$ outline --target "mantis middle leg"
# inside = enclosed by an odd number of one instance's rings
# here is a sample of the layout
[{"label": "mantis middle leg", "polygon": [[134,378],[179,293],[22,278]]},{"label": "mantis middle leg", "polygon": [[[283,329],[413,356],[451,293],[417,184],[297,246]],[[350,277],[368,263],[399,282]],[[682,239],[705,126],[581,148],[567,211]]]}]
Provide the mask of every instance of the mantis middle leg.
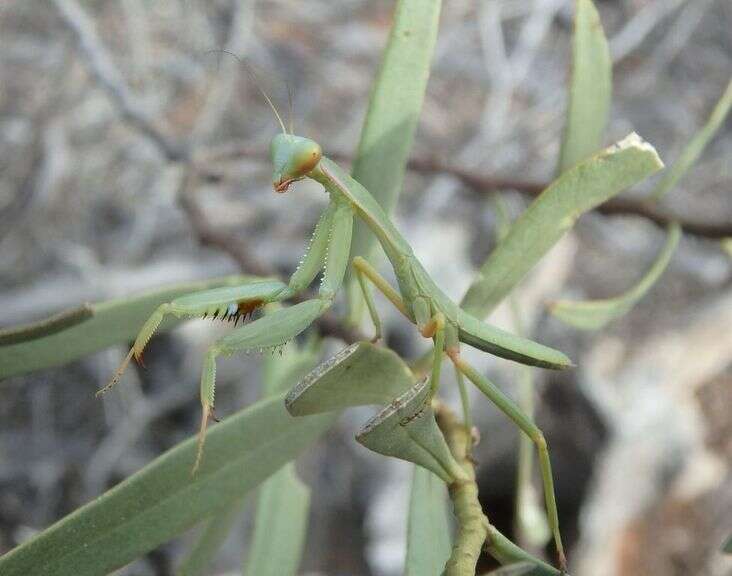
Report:
[{"label": "mantis middle leg", "polygon": [[438,389],[441,369],[442,355],[445,345],[445,337],[446,325],[444,315],[440,312],[432,313],[430,304],[427,299],[418,297],[413,304],[414,319],[413,321],[401,296],[375,268],[361,257],[354,257],[353,266],[364,295],[376,332],[375,341],[381,337],[381,323],[375,307],[371,293],[366,283],[367,279],[404,315],[415,323],[423,336],[434,339],[434,350],[430,384],[430,399],[435,395]]}]

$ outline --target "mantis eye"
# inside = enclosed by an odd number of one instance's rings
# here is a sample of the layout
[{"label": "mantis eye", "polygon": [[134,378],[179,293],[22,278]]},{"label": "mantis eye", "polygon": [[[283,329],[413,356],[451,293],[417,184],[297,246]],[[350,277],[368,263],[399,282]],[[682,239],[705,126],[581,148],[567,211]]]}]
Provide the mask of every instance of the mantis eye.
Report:
[{"label": "mantis eye", "polygon": [[322,151],[319,145],[312,141],[309,145],[299,152],[293,160],[293,173],[299,175],[304,175],[311,171],[318,163],[322,156]]}]

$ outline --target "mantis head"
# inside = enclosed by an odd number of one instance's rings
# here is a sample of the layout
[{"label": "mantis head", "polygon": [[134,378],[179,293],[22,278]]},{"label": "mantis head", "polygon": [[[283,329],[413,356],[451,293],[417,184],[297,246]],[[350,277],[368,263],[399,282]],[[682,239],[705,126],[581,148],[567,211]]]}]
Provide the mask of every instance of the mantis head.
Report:
[{"label": "mantis head", "polygon": [[291,183],[303,178],[316,167],[322,156],[321,146],[311,139],[284,133],[275,136],[272,141],[270,150],[273,164],[273,187],[276,192],[283,193],[287,191]]}]

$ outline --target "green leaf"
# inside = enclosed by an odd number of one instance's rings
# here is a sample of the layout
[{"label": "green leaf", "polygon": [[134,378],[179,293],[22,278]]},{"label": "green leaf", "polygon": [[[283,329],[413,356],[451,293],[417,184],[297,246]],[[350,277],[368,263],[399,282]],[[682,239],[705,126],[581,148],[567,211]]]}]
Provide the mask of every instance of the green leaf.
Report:
[{"label": "green leaf", "polygon": [[430,388],[426,377],[417,383],[372,418],[357,434],[356,440],[364,446],[377,453],[398,458],[421,466],[432,472],[448,483],[464,477],[465,473],[454,459],[436,422],[429,398]]},{"label": "green leaf", "polygon": [[210,517],[205,523],[196,543],[176,571],[176,576],[202,576],[229,534],[233,526],[243,509],[243,502],[241,501],[227,507],[221,512]]},{"label": "green leaf", "polygon": [[389,349],[377,346],[369,342],[358,342],[345,348],[317,367],[292,389],[286,399],[286,406],[289,412],[295,416],[325,412],[363,405],[383,405],[390,402],[412,386],[414,382],[414,376],[404,361],[395,353]]},{"label": "green leaf", "polygon": [[481,268],[477,278],[466,293],[462,303],[463,308],[475,317],[485,318],[520,281],[526,274],[564,235],[581,215],[660,169],[663,165],[654,148],[633,133],[621,141],[565,172],[537,197],[514,223],[504,239],[489,256]]},{"label": "green leaf", "polygon": [[492,571],[483,576],[529,576],[536,568],[535,564],[531,562],[519,562],[517,563],[507,565]]},{"label": "green leaf", "polygon": [[334,421],[334,414],[294,419],[284,409],[283,394],[259,402],[211,428],[208,434],[204,462],[198,473],[192,477],[191,470],[196,455],[196,439],[192,438],[167,452],[117,486],[0,558],[0,573],[4,576],[95,576],[109,573],[182,533],[215,510],[231,505],[315,441]]},{"label": "green leaf", "polygon": [[524,573],[528,576],[562,576],[559,570],[544,562],[534,557],[512,542],[494,527],[491,525],[488,530],[489,533],[486,541],[485,550],[500,562],[508,567],[512,565],[524,563],[533,565],[532,571]]},{"label": "green leaf", "polygon": [[306,535],[310,496],[309,489],[297,478],[293,464],[288,464],[268,480],[259,491],[254,535],[251,547],[243,573],[249,576],[295,576],[299,565]]},{"label": "green leaf", "polygon": [[[133,340],[145,321],[157,306],[184,294],[221,286],[232,286],[259,279],[251,276],[233,276],[218,279],[181,284],[160,289],[129,298],[123,298],[85,306],[81,308],[53,316],[47,320],[7,330],[0,334],[0,379],[60,365],[113,345]],[[160,330],[170,329],[180,321],[172,318],[163,323]]]},{"label": "green leaf", "polygon": [[445,483],[429,471],[419,466],[415,466],[413,476],[409,508],[405,576],[440,576],[451,553],[450,530],[446,506],[447,496]]},{"label": "green leaf", "polygon": [[725,91],[715,106],[705,126],[697,132],[684,149],[678,159],[666,173],[653,191],[652,196],[657,201],[674,187],[701,154],[708,143],[722,125],[732,106],[732,78]]},{"label": "green leaf", "polygon": [[[383,55],[380,70],[373,87],[352,173],[353,177],[371,193],[389,215],[397,202],[424,97],[438,30],[441,0],[399,0],[395,8],[394,19],[387,46]],[[375,240],[367,225],[358,220],[355,225],[350,258],[359,255],[368,257],[372,254]],[[352,276],[347,285],[352,317],[360,320],[363,301],[356,279]]]},{"label": "green leaf", "polygon": [[732,238],[725,238],[720,241],[720,244],[723,250],[731,257],[732,257]]},{"label": "green leaf", "polygon": [[591,0],[577,0],[574,26],[572,75],[570,87],[566,124],[560,153],[559,174],[574,166],[600,149],[609,114],[612,89],[612,65],[608,45],[597,10]]},{"label": "green leaf", "polygon": [[[307,532],[307,523],[310,500],[310,490],[298,478],[293,464],[288,464],[264,483],[258,492],[254,531],[250,550],[243,568],[243,574],[262,576],[287,576],[295,574],[299,565]],[[313,369],[319,357],[318,340],[311,339],[303,348],[292,341],[284,350],[282,356],[271,355],[264,360],[263,373],[264,395],[271,395],[287,389],[291,383]]]},{"label": "green leaf", "polygon": [[[202,575],[223,544],[230,531],[243,509],[243,499],[231,505],[226,506],[224,510],[211,516],[201,532],[196,543],[176,572],[176,576],[197,576]],[[315,339],[311,339],[305,347],[300,347],[293,341],[284,348],[282,354],[273,354],[265,356],[263,360],[263,397],[269,397],[283,392],[291,382],[299,378],[317,363],[318,353]],[[295,509],[306,508],[309,500],[309,491],[294,479],[294,491],[283,495],[290,502],[284,509],[273,496],[279,492],[269,489],[270,483],[285,487],[290,486],[279,475],[287,476],[283,469],[268,479],[259,489],[257,515],[268,515],[274,517],[277,513],[287,515],[289,506]],[[262,529],[262,523],[256,523],[254,539],[258,539],[257,532]],[[269,493],[268,497],[263,497],[262,493]],[[267,308],[278,308],[275,304]],[[275,518],[274,522],[282,521]],[[287,463],[285,469],[291,466]],[[305,526],[302,530],[303,538]]]},{"label": "green leaf", "polygon": [[725,542],[721,549],[724,553],[728,554],[732,554],[732,535],[730,535]]},{"label": "green leaf", "polygon": [[577,302],[565,300],[559,300],[550,305],[549,310],[556,317],[566,323],[583,330],[595,330],[622,316],[632,309],[639,300],[648,292],[661,276],[668,265],[673,255],[681,237],[681,230],[678,224],[672,224],[668,229],[666,242],[654,263],[637,285],[627,292],[615,298]]}]

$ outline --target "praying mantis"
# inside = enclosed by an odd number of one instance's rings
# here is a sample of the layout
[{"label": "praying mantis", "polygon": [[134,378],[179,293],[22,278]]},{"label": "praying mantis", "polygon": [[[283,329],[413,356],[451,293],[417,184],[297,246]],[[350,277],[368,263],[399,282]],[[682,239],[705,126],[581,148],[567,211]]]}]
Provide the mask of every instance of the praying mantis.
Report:
[{"label": "praying mantis", "polygon": [[[538,452],[546,506],[561,570],[565,569],[566,563],[559,527],[549,452],[543,433],[515,403],[460,355],[460,343],[519,363],[551,369],[562,369],[573,365],[568,357],[559,351],[499,329],[467,313],[439,288],[416,257],[411,247],[370,193],[343,169],[324,155],[320,145],[311,139],[288,132],[273,106],[283,131],[270,141],[274,191],[284,195],[297,180],[310,179],[321,184],[329,197],[329,203],[317,222],[309,245],[301,262],[286,284],[277,280],[261,280],[234,287],[219,288],[190,294],[160,305],[143,325],[131,349],[109,383],[99,393],[106,392],[117,383],[133,357],[140,363],[145,346],[166,315],[180,318],[211,317],[236,322],[268,304],[284,301],[304,291],[323,272],[319,290],[315,297],[288,307],[281,307],[223,336],[209,347],[204,357],[200,386],[202,415],[194,474],[201,462],[208,419],[213,416],[217,358],[239,352],[280,347],[303,332],[333,304],[350,263],[359,283],[375,330],[374,340],[381,338],[381,325],[370,286],[375,286],[419,331],[422,336],[433,341],[434,351],[431,369],[429,400],[438,390],[443,354],[448,357],[457,371],[471,381],[533,441]],[[399,287],[394,288],[364,259],[359,256],[348,262],[354,218],[360,218],[379,241],[393,269]]]}]

